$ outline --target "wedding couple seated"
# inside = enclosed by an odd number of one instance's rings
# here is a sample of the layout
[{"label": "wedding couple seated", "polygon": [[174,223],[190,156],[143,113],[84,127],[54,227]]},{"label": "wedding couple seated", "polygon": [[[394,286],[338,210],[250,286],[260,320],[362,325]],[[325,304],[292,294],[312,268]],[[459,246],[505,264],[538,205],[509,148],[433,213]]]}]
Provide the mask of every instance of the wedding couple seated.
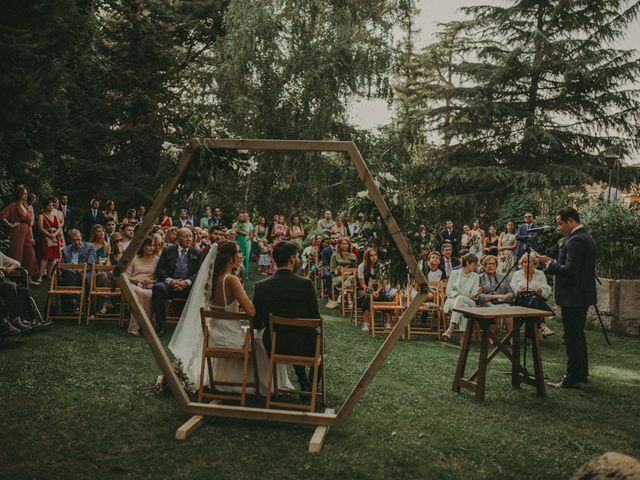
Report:
[{"label": "wedding couple seated", "polygon": [[[273,257],[278,269],[274,275],[256,283],[253,303],[248,297],[240,281],[232,272],[243,261],[239,245],[231,241],[222,241],[208,253],[195,279],[178,325],[169,345],[171,352],[181,362],[184,374],[196,385],[203,381],[204,385],[211,386],[209,375],[201,379],[202,355],[204,336],[200,316],[200,309],[233,312],[244,311],[249,317],[253,317],[254,339],[253,353],[255,357],[258,375],[259,392],[255,392],[255,388],[247,388],[246,393],[266,394],[269,365],[269,357],[267,352],[271,353],[270,315],[285,317],[320,319],[314,287],[312,281],[294,273],[300,261],[298,247],[294,242],[282,241],[274,246]],[[277,340],[276,353],[314,357],[318,332],[315,328],[300,328],[276,327]],[[238,392],[242,387],[225,385],[231,383],[241,383],[245,374],[247,385],[255,382],[254,368],[245,369],[243,361],[215,358],[213,362],[213,377],[216,390]],[[214,319],[207,323],[209,347],[241,348],[245,345],[246,331],[240,320]],[[313,368],[308,370],[303,366],[294,366],[301,391],[311,391],[311,379],[314,375]],[[280,389],[291,390],[295,389],[287,377],[286,365],[278,365],[275,370],[276,382]],[[322,378],[320,365],[316,378]]]}]

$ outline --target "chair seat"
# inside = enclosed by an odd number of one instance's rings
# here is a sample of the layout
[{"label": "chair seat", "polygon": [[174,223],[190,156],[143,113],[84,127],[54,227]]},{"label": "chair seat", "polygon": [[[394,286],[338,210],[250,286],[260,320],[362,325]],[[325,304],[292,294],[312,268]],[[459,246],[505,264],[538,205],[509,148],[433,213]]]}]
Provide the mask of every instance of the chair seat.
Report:
[{"label": "chair seat", "polygon": [[295,365],[300,365],[311,366],[318,365],[322,363],[322,359],[320,358],[302,356],[286,355],[276,354],[273,359],[283,363],[287,363]]}]

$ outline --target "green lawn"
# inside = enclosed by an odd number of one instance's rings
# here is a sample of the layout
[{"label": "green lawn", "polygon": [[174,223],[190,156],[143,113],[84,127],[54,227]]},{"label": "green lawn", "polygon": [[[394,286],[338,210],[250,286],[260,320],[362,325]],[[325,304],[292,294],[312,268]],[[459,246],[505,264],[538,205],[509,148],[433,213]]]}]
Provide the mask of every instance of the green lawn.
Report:
[{"label": "green lawn", "polygon": [[[426,338],[400,342],[342,428],[332,428],[321,455],[311,456],[306,452],[313,428],[272,423],[211,419],[187,442],[174,441],[175,431],[188,417],[181,413],[171,395],[155,396],[151,387],[159,371],[145,342],[110,323],[96,323],[88,327],[60,321],[47,331],[0,341],[0,420],[4,434],[0,451],[0,479],[38,478],[275,478],[566,478],[588,458],[613,449],[640,458],[640,345],[637,340],[613,337],[610,348],[599,331],[588,331],[592,380],[580,391],[549,390],[547,399],[536,398],[531,387],[511,389],[508,362],[502,355],[489,365],[486,403],[477,403],[470,392],[452,393],[450,389],[459,348]],[[331,406],[339,407],[384,339],[371,339],[333,311],[323,311],[327,324],[327,373]],[[546,376],[557,380],[563,372],[565,359],[560,333],[543,341],[543,362]],[[35,295],[43,303],[46,289],[42,286]],[[551,321],[551,328],[562,329]]]}]

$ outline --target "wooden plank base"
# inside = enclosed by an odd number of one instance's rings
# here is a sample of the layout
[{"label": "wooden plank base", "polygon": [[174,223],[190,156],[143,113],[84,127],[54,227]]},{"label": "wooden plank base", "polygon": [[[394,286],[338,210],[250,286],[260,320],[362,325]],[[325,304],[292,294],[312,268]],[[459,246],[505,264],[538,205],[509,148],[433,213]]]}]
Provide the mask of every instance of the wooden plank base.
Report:
[{"label": "wooden plank base", "polygon": [[[175,439],[178,440],[185,440],[193,434],[203,424],[206,417],[202,415],[194,415],[181,426],[176,430]],[[213,400],[209,403],[214,404],[219,404],[221,400]]]},{"label": "wooden plank base", "polygon": [[[319,453],[323,446],[325,440],[331,426],[318,426],[315,430],[309,444],[309,453]],[[329,414],[334,414],[336,410],[327,408],[324,413]]]}]

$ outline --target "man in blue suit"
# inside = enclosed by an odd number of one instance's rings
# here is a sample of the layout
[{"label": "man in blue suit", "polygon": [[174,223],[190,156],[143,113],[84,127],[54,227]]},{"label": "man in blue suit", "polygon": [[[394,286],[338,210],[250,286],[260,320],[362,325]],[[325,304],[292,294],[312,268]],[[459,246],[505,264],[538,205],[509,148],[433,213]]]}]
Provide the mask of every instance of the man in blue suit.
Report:
[{"label": "man in blue suit", "polygon": [[526,212],[524,216],[524,224],[519,225],[516,234],[516,238],[518,242],[518,245],[516,253],[516,261],[520,258],[525,251],[528,244],[533,250],[538,250],[537,240],[538,232],[529,233],[530,230],[539,227],[534,222],[534,218],[532,212]]},{"label": "man in blue suit", "polygon": [[[88,292],[90,281],[90,270],[92,265],[96,263],[96,252],[93,244],[82,240],[82,233],[77,229],[70,229],[69,234],[70,244],[62,249],[62,254],[61,263],[66,263],[79,265],[80,264],[87,263],[87,274],[85,282],[85,288]],[[66,286],[79,286],[82,280],[82,276],[79,272],[67,270],[62,270],[61,277],[59,284]],[[63,308],[67,311],[77,309],[77,302],[75,298],[68,299],[66,295],[63,298]]]}]

